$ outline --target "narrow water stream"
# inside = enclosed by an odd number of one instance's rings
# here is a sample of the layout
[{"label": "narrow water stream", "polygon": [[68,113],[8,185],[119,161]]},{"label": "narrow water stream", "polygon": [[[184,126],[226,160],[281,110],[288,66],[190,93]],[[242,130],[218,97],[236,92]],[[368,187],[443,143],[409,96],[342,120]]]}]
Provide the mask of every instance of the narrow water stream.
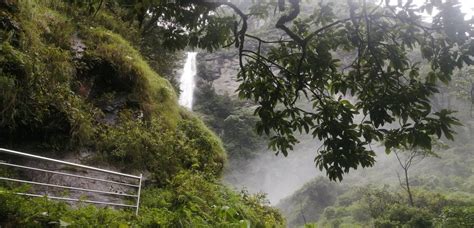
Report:
[{"label": "narrow water stream", "polygon": [[183,68],[183,72],[180,78],[180,90],[181,92],[179,98],[179,104],[191,110],[192,110],[193,100],[193,96],[195,85],[196,65],[196,58],[197,52],[187,52],[187,58]]}]

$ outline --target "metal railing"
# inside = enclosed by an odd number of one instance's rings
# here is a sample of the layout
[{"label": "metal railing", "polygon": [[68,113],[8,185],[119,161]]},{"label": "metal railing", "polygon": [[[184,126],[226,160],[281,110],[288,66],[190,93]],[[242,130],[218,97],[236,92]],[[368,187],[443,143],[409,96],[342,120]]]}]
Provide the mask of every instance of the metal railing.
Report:
[{"label": "metal railing", "polygon": [[132,183],[108,180],[107,179],[75,174],[52,170],[10,163],[0,160],[0,165],[14,168],[27,170],[70,177],[83,179],[91,181],[96,181],[110,184],[111,185],[117,185],[135,189],[136,194],[129,194],[117,192],[77,187],[34,181],[5,177],[0,175],[0,180],[4,181],[20,183],[46,187],[71,190],[75,191],[109,195],[117,197],[122,197],[135,198],[135,204],[129,204],[80,199],[55,196],[44,194],[36,194],[24,192],[16,192],[15,194],[34,197],[42,197],[47,196],[48,199],[76,202],[81,202],[94,204],[98,204],[122,207],[135,208],[135,213],[137,216],[140,204],[140,196],[141,192],[143,175],[141,174],[137,176],[94,167],[74,163],[35,155],[12,150],[0,148],[0,154],[7,154],[11,156],[17,156],[24,157],[28,159],[34,159],[83,169],[127,178],[139,183]]}]

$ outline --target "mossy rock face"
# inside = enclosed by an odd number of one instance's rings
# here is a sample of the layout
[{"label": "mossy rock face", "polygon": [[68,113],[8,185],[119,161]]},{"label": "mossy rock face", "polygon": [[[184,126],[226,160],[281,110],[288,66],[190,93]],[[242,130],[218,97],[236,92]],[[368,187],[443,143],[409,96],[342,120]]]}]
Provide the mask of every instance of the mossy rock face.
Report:
[{"label": "mossy rock face", "polygon": [[36,1],[19,1],[11,4],[19,9],[0,13],[0,34],[2,38],[0,49],[0,146],[22,149],[22,145],[28,145],[29,150],[54,151],[75,151],[86,148],[90,151],[96,151],[93,161],[112,163],[130,172],[141,171],[150,173],[151,179],[160,184],[165,184],[178,172],[185,169],[217,176],[221,174],[225,159],[225,153],[219,140],[202,122],[179,108],[177,96],[169,82],[153,71],[134,45],[117,32],[127,31],[126,37],[136,37],[139,32],[125,27],[129,24],[113,22],[114,17],[106,10],[101,11],[94,17],[82,17],[83,12],[70,12],[71,4],[60,1],[56,2]]},{"label": "mossy rock face", "polygon": [[[139,217],[127,211],[98,208],[92,206],[72,208],[65,204],[45,199],[31,199],[13,194],[0,184],[0,226],[13,227],[61,226],[90,227],[285,227],[284,220],[276,209],[270,207],[263,197],[236,193],[218,182],[227,158],[220,139],[189,111],[178,106],[176,94],[169,82],[153,71],[139,51],[139,33],[121,20],[120,9],[109,10],[114,6],[113,1],[92,17],[88,13],[83,1],[0,0],[0,147],[4,147],[33,152],[44,151],[44,155],[51,157],[54,152],[71,153],[82,150],[90,152],[92,157],[88,162],[92,165],[114,167],[128,173],[145,173],[145,178]],[[5,3],[11,4],[11,9],[5,10]]]},{"label": "mossy rock face", "polygon": [[145,113],[146,118],[150,118],[153,116],[165,116],[169,124],[176,125],[178,121],[178,116],[179,109],[176,101],[177,97],[170,83],[155,72],[151,68],[143,59],[136,49],[135,49],[125,40],[121,36],[103,28],[92,28],[84,30],[84,36],[89,38],[86,42],[87,49],[85,58],[93,60],[96,59],[104,62],[98,66],[109,67],[109,72],[99,75],[99,80],[106,82],[104,86],[113,88],[104,88],[105,90],[110,89],[129,92],[129,97],[140,102],[140,107]]}]

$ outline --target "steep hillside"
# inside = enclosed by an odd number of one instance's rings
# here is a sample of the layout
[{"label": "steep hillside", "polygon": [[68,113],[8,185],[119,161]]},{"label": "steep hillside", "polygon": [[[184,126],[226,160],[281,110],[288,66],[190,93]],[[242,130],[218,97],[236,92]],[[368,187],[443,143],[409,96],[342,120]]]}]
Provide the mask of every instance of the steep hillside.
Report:
[{"label": "steep hillside", "polygon": [[276,210],[265,205],[264,197],[235,193],[221,185],[218,180],[224,167],[226,155],[219,139],[198,119],[191,113],[178,106],[176,93],[170,83],[155,72],[139,51],[141,47],[141,34],[133,28],[135,24],[121,20],[126,17],[119,5],[109,0],[99,9],[89,7],[80,1],[13,1],[0,1],[0,147],[36,152],[46,156],[63,158],[72,155],[81,154],[82,162],[133,173],[145,172],[146,184],[140,216],[136,218],[125,212],[89,207],[72,210],[68,206],[43,200],[32,200],[10,195],[10,189],[3,185],[0,197],[0,226],[37,225],[64,222],[78,226],[115,225],[154,225],[177,226],[250,224],[260,226],[281,226],[284,222]]},{"label": "steep hillside", "polygon": [[[59,12],[68,10],[69,5],[59,2],[51,3],[51,8],[37,2],[26,1],[10,12],[4,12],[3,18],[4,24],[1,61],[2,69],[1,83],[2,89],[2,145],[17,148],[26,144],[34,150],[55,151],[73,151],[79,149],[85,149],[99,152],[93,157],[119,163],[127,161],[126,169],[146,170],[158,173],[164,172],[168,174],[184,169],[192,169],[210,172],[215,175],[219,175],[224,163],[225,155],[218,139],[198,120],[177,105],[175,92],[169,83],[152,70],[132,44],[120,35],[120,26],[111,15],[102,12],[94,17],[83,17],[79,11],[75,17],[70,18]],[[169,158],[176,158],[178,164],[170,164]],[[200,143],[195,143],[195,137],[202,137]],[[132,32],[128,31],[129,36],[136,36]],[[165,176],[156,180],[167,179]]]}]

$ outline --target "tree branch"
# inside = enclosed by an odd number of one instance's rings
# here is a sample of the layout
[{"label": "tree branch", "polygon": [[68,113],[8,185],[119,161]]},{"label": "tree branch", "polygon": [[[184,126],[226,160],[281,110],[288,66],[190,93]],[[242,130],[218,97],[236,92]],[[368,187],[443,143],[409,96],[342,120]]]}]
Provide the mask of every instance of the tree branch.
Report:
[{"label": "tree branch", "polygon": [[299,6],[300,1],[298,0],[289,0],[291,7],[292,10],[287,14],[280,17],[277,22],[275,26],[277,28],[282,30],[291,38],[301,46],[303,47],[303,39],[298,35],[285,26],[285,23],[289,22],[293,20],[299,15],[300,11],[300,4]]}]

